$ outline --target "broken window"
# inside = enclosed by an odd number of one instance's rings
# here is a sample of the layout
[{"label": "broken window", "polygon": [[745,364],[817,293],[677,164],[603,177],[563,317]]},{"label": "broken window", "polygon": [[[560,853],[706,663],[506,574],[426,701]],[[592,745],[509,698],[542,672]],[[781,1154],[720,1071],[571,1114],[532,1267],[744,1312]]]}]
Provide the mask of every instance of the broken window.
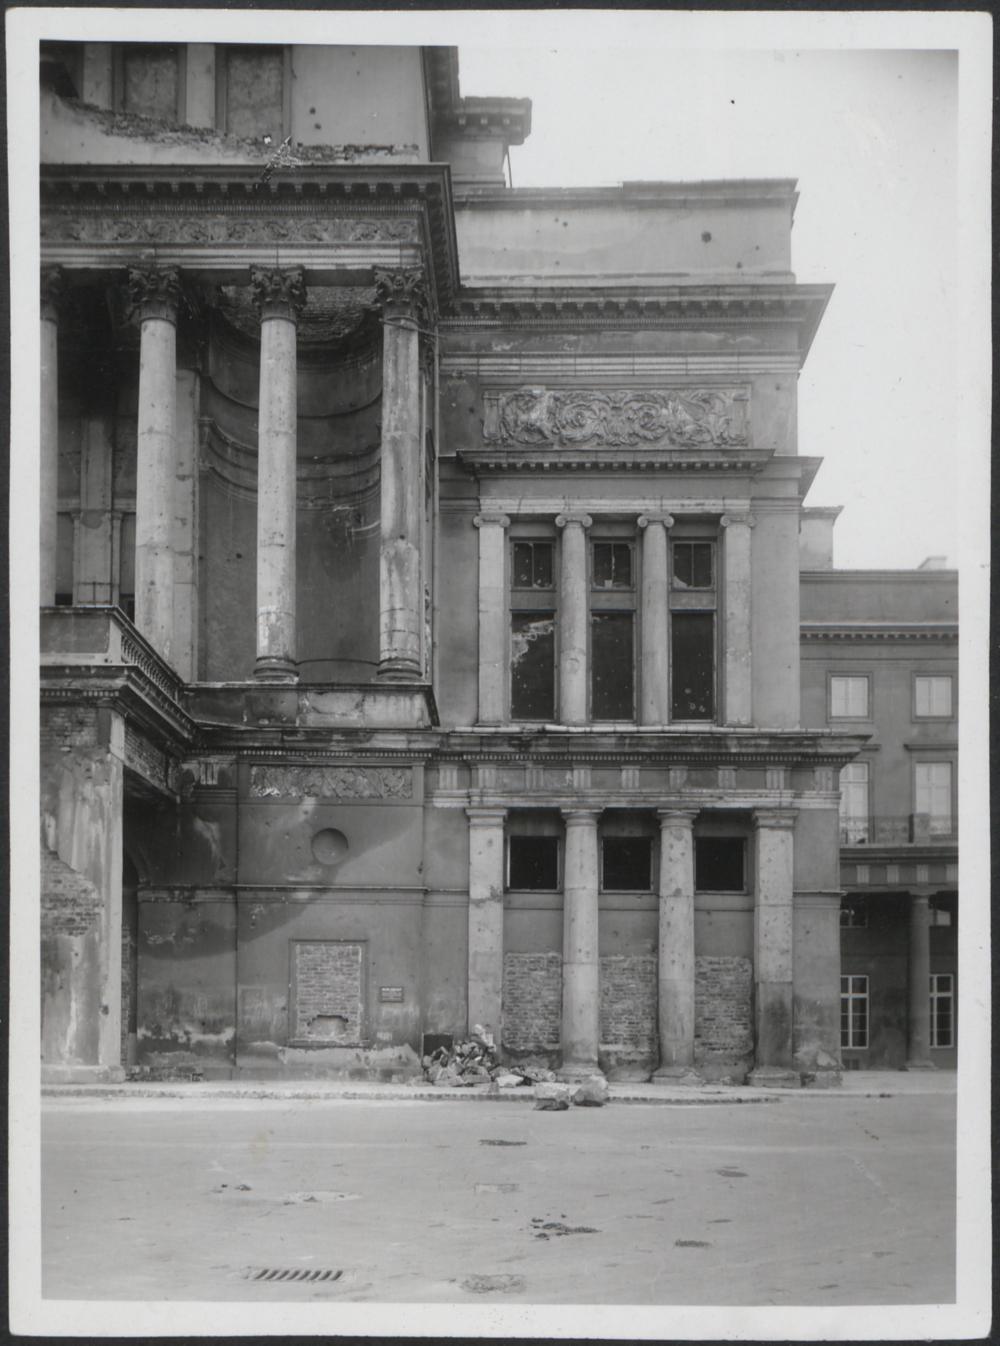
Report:
[{"label": "broken window", "polygon": [[254,139],[270,136],[276,144],[284,134],[285,70],[284,50],[280,47],[232,46],[223,49],[217,64],[217,84],[221,106],[221,128],[229,135]]},{"label": "broken window", "polygon": [[549,542],[515,541],[513,545],[513,564],[512,587],[516,589],[552,589],[554,584],[553,544]]},{"label": "broken window", "polygon": [[709,836],[695,838],[695,889],[701,892],[745,892],[745,842],[743,838]]},{"label": "broken window", "polygon": [[673,575],[672,580],[674,588],[691,589],[710,589],[714,588],[713,544],[709,542],[692,542],[678,541],[673,544]]},{"label": "broken window", "polygon": [[631,589],[633,585],[632,570],[632,547],[630,543],[608,542],[594,542],[593,547],[593,587],[602,589],[607,588],[622,588]]},{"label": "broken window", "polygon": [[714,630],[715,622],[714,613],[685,611],[672,613],[671,630],[671,717],[675,720],[710,720],[714,719],[715,667]]},{"label": "broken window", "polygon": [[555,667],[555,615],[551,612],[512,612],[511,617],[511,714],[513,719],[553,720],[555,715],[554,671]]},{"label": "broken window", "polygon": [[514,833],[508,837],[508,861],[507,886],[510,891],[557,891],[559,886],[559,838],[555,835],[522,835]]},{"label": "broken window", "polygon": [[118,107],[120,111],[176,123],[180,116],[181,76],[181,55],[178,46],[159,44],[152,45],[125,43],[117,46],[115,71]]}]

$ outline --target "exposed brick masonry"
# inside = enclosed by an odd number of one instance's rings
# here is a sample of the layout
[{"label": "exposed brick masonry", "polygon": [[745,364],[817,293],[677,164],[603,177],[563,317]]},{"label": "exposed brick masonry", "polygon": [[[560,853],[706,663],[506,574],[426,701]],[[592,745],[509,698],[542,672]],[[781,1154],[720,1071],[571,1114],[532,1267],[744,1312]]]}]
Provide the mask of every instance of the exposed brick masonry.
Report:
[{"label": "exposed brick masonry", "polygon": [[359,1044],[363,1036],[363,982],[364,944],[333,941],[299,942],[294,944],[294,1001],[292,1021],[292,1037],[297,1040],[325,1041],[333,1045]]},{"label": "exposed brick masonry", "polygon": [[504,956],[503,979],[503,1047],[514,1052],[550,1051],[558,1049],[560,1037],[561,1005],[561,956],[555,952],[542,953],[508,953]]},{"label": "exposed brick masonry", "polygon": [[603,1046],[623,1047],[650,1053],[655,1052],[657,1040],[657,959],[651,955],[614,955],[600,958],[600,1041]]},{"label": "exposed brick masonry", "polygon": [[753,1052],[752,994],[752,964],[747,957],[698,956],[696,960],[695,1021],[695,1053],[698,1060],[712,1059],[734,1061]]},{"label": "exposed brick masonry", "polygon": [[41,925],[43,936],[76,936],[86,934],[99,920],[102,907],[102,896],[89,880],[66,864],[53,852],[43,846],[41,858]]}]

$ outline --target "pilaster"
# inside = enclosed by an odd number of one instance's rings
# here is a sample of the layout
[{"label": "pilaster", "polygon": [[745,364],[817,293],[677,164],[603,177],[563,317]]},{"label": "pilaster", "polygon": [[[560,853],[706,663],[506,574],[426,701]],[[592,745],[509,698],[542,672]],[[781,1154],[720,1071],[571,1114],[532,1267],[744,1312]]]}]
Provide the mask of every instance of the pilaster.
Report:
[{"label": "pilaster", "polygon": [[593,520],[589,514],[568,512],[556,516],[555,525],[564,531],[560,567],[559,612],[559,718],[563,724],[580,725],[587,723],[588,677],[588,593],[587,534]]},{"label": "pilaster", "polygon": [[598,934],[598,810],[574,809],[564,811],[566,834],[565,840],[561,1042],[562,1063],[559,1073],[563,1079],[575,1079],[600,1072],[598,1063],[600,999]]},{"label": "pilaster", "polygon": [[504,916],[504,838],[505,810],[466,809],[469,823],[468,1009],[468,1028],[470,1033],[477,1023],[492,1031],[498,1044],[502,1041],[503,922]]},{"label": "pilaster", "polygon": [[724,572],[724,707],[725,723],[731,725],[749,725],[753,723],[752,694],[751,602],[752,596],[751,541],[754,519],[749,513],[723,515],[720,522],[724,532],[723,556]]},{"label": "pilaster", "polygon": [[646,725],[665,725],[669,719],[669,655],[668,632],[669,566],[668,530],[675,520],[668,514],[639,516],[638,525],[642,532],[640,701],[640,723]]},{"label": "pilaster", "polygon": [[694,883],[693,810],[668,809],[659,811],[660,836],[658,964],[658,1024],[660,1064],[653,1081],[697,1083],[699,1079],[694,1070],[695,995]]},{"label": "pilaster", "polygon": [[501,724],[505,717],[507,646],[506,588],[506,531],[511,521],[506,514],[484,512],[472,520],[479,533],[479,598],[478,602],[479,694],[478,722],[482,724]]},{"label": "pilaster", "polygon": [[793,873],[795,812],[763,809],[755,812],[756,846],[754,924],[754,953],[756,1060],[749,1082],[755,1085],[797,1087],[800,1079],[793,1069]]}]

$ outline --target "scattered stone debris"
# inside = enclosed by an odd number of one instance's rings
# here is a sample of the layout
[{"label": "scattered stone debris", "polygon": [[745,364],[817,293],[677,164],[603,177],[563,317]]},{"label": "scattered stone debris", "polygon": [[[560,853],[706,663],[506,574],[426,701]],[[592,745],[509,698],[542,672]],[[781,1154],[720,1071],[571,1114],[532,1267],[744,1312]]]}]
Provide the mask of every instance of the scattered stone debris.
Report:
[{"label": "scattered stone debris", "polygon": [[135,1066],[127,1069],[125,1078],[127,1082],[162,1082],[185,1081],[203,1081],[205,1077],[204,1072],[200,1066],[192,1064],[179,1064],[177,1065],[149,1066]]},{"label": "scattered stone debris", "polygon": [[600,1076],[591,1076],[580,1084],[573,1096],[573,1103],[578,1106],[597,1107],[603,1106],[607,1103],[609,1096],[609,1088],[605,1079]]},{"label": "scattered stone debris", "polygon": [[479,1294],[490,1293],[511,1293],[523,1291],[525,1287],[525,1281],[524,1276],[509,1274],[499,1275],[473,1275],[466,1278],[461,1282],[461,1288],[471,1293]]},{"label": "scattered stone debris", "polygon": [[437,1087],[469,1087],[481,1084],[493,1085],[498,1089],[517,1088],[555,1079],[553,1072],[542,1066],[529,1063],[514,1065],[498,1063],[494,1037],[489,1029],[477,1024],[470,1037],[449,1047],[442,1046],[424,1057],[422,1061],[425,1078]]},{"label": "scattered stone debris", "polygon": [[569,1109],[574,1093],[572,1086],[551,1082],[545,1082],[535,1085],[535,1110],[561,1111]]}]

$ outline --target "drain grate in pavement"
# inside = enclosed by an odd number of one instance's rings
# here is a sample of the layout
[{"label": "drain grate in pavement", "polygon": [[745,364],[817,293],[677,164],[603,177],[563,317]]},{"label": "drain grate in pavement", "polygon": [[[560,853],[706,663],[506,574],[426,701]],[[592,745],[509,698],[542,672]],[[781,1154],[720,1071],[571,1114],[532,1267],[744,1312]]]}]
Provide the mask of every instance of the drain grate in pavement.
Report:
[{"label": "drain grate in pavement", "polygon": [[341,1269],[320,1268],[266,1268],[247,1267],[243,1273],[245,1279],[260,1282],[288,1282],[313,1283],[334,1281],[340,1278],[343,1274]]}]

